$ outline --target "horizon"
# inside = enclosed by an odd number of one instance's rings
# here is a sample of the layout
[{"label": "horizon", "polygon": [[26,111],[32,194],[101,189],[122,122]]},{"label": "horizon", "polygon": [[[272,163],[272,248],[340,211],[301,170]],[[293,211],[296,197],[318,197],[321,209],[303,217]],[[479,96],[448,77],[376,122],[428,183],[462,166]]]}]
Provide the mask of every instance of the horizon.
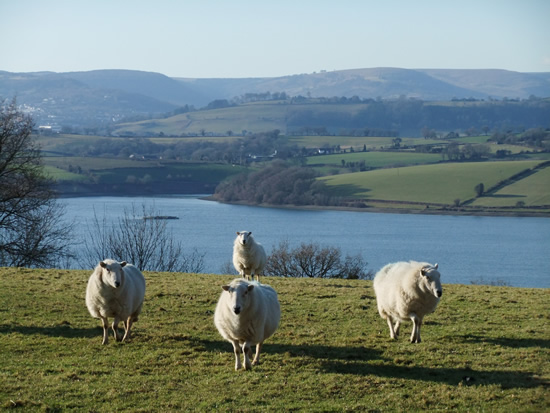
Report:
[{"label": "horizon", "polygon": [[46,73],[59,74],[80,73],[106,71],[135,72],[158,74],[171,78],[192,80],[199,79],[203,80],[218,79],[265,79],[289,77],[303,75],[311,75],[338,72],[367,70],[384,69],[407,70],[414,71],[434,70],[447,71],[499,71],[526,74],[539,74],[550,73],[550,69],[544,72],[522,72],[511,70],[496,68],[469,68],[465,69],[449,68],[430,68],[426,67],[422,68],[385,67],[366,67],[364,68],[359,68],[343,69],[327,71],[320,71],[308,73],[291,73],[279,76],[264,76],[230,77],[225,76],[221,77],[202,78],[192,77],[170,76],[164,73],[145,70],[135,69],[116,68],[104,69],[78,70],[65,72],[57,72],[48,70],[44,70],[24,72],[13,72],[1,69],[0,67],[0,72],[29,75],[30,74]]},{"label": "horizon", "polygon": [[54,0],[47,2],[36,0],[21,0],[17,2],[0,2],[0,36],[5,40],[0,45],[4,71],[15,73],[51,72],[58,73],[104,70],[131,70],[159,73],[175,78],[204,79],[233,78],[269,78],[314,73],[377,68],[467,70],[502,70],[524,73],[550,73],[550,27],[545,23],[550,10],[550,2],[543,0],[465,0],[457,2],[391,0],[386,2],[345,0],[336,4],[327,0],[295,2],[283,0],[275,4],[241,0],[228,3],[218,0],[175,2],[159,0],[154,3],[146,0],[112,2],[101,0],[91,3]]}]

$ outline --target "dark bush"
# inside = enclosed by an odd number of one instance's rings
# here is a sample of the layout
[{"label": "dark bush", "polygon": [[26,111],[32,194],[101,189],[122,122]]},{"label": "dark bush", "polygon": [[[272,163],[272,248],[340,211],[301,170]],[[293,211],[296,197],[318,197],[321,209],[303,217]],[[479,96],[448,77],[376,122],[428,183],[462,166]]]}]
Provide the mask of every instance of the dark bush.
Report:
[{"label": "dark bush", "polygon": [[316,243],[303,243],[298,247],[291,250],[288,241],[283,241],[276,247],[268,258],[265,271],[265,275],[289,277],[330,278],[355,279],[372,279],[373,273],[365,269],[367,264],[363,259],[361,255],[352,256],[346,255],[343,259],[340,248],[323,246]]}]

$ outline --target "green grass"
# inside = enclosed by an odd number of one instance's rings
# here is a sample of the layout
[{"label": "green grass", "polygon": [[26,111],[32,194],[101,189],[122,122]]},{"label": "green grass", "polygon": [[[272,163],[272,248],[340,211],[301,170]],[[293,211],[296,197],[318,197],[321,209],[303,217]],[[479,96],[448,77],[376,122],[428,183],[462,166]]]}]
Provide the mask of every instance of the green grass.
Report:
[{"label": "green grass", "polygon": [[307,158],[307,164],[310,165],[324,164],[325,165],[342,166],[342,159],[346,162],[355,162],[364,161],[367,168],[379,168],[393,166],[402,166],[420,164],[436,163],[442,160],[441,154],[436,154],[409,152],[355,152],[353,153],[326,155],[312,156]]},{"label": "green grass", "polygon": [[[339,145],[343,149],[348,149],[352,147],[357,151],[361,151],[366,144],[367,149],[374,149],[389,148],[393,146],[393,137],[366,137],[344,136],[289,136],[288,139],[290,144],[295,144],[300,147],[313,148],[321,148],[327,145],[332,147]],[[441,144],[442,140],[429,140],[417,138],[410,138],[404,137],[401,141],[401,146],[412,146],[430,144]]]},{"label": "green grass", "polygon": [[57,168],[65,169],[72,165],[74,168],[80,166],[83,171],[124,168],[151,168],[159,166],[159,161],[141,161],[124,158],[87,157],[71,156],[65,156],[61,157],[57,156],[45,156],[43,159],[45,165]]},{"label": "green grass", "polygon": [[386,200],[448,204],[452,204],[455,199],[467,200],[475,196],[474,186],[482,182],[487,189],[523,170],[537,166],[538,161],[504,161],[502,162],[451,163],[376,170],[372,171],[338,175],[320,178],[329,186],[333,188],[334,195],[347,197],[381,199]]},{"label": "green grass", "polygon": [[276,129],[284,129],[286,115],[289,105],[264,103],[266,104],[252,104],[213,110],[191,112],[164,119],[157,119],[119,125],[116,129],[116,133],[132,132],[141,135],[148,133],[158,134],[162,132],[167,135],[174,135],[178,136],[184,133],[201,133],[201,130],[221,134],[225,134],[228,130],[239,134],[244,130],[255,133],[268,131]]},{"label": "green grass", "polygon": [[251,371],[235,372],[231,345],[223,340],[213,325],[213,313],[222,285],[232,278],[227,276],[168,273],[146,273],[147,290],[143,313],[134,328],[131,342],[102,345],[99,322],[88,315],[84,301],[86,282],[91,271],[0,269],[0,408],[27,411],[248,411],[423,411],[431,410],[537,412],[550,410],[549,290],[471,285],[445,285],[442,300],[435,313],[426,317],[420,344],[410,344],[407,339],[412,325],[406,322],[400,341],[391,342],[386,324],[378,315],[371,281],[264,278],[278,291],[282,309],[280,329],[264,345],[262,363]]},{"label": "green grass", "polygon": [[121,183],[128,182],[128,177],[134,177],[138,179],[142,179],[148,176],[151,181],[173,181],[196,182],[218,183],[229,176],[243,171],[243,168],[225,164],[195,163],[166,163],[148,168],[143,167],[121,168],[94,170],[94,174],[98,176],[100,183]]},{"label": "green grass", "polygon": [[44,168],[45,174],[49,177],[57,181],[78,181],[82,182],[88,179],[84,176],[79,174],[73,173],[67,171],[53,166],[45,165]]},{"label": "green grass", "polygon": [[507,206],[515,204],[519,201],[524,202],[526,206],[531,206],[550,205],[550,166],[541,170],[537,170],[534,174],[505,187],[491,195],[481,197],[475,200],[473,205],[478,206],[488,206],[492,207]]},{"label": "green grass", "polygon": [[[93,182],[101,184],[119,184],[146,179],[150,182],[182,182],[207,183],[213,185],[218,183],[230,176],[243,171],[242,167],[225,164],[167,161],[163,162],[156,160],[147,161],[113,158],[62,157],[43,157],[46,171],[50,176],[58,181],[73,182]],[[81,167],[83,174],[72,173],[67,171],[70,165],[75,168]]]},{"label": "green grass", "polygon": [[492,137],[490,136],[485,135],[482,135],[478,136],[464,136],[457,138],[450,139],[447,141],[451,142],[455,142],[463,144],[469,143],[474,144],[486,144],[491,143],[487,141]]}]

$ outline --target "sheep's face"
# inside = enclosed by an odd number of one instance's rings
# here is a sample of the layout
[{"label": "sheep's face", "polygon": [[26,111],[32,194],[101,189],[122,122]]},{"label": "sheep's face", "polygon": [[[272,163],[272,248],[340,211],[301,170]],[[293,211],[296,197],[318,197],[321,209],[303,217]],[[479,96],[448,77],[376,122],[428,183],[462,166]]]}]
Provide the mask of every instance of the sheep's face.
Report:
[{"label": "sheep's face", "polygon": [[222,286],[222,290],[226,291],[229,296],[228,305],[231,310],[237,315],[241,314],[245,310],[248,305],[250,294],[254,287],[253,285],[246,283],[238,283],[233,284]]},{"label": "sheep's face", "polygon": [[251,238],[252,234],[252,232],[246,231],[239,231],[241,232],[237,232],[237,238],[238,242],[242,245],[247,245],[249,242]]},{"label": "sheep's face", "polygon": [[122,285],[123,281],[123,267],[127,264],[124,261],[120,263],[119,262],[108,260],[110,261],[103,261],[98,264],[102,267],[102,276],[103,282],[108,284],[114,288],[118,288]]},{"label": "sheep's face", "polygon": [[440,280],[440,274],[437,270],[439,264],[435,264],[435,266],[425,267],[421,269],[422,278],[426,286],[433,295],[439,299],[442,295],[442,286]]}]

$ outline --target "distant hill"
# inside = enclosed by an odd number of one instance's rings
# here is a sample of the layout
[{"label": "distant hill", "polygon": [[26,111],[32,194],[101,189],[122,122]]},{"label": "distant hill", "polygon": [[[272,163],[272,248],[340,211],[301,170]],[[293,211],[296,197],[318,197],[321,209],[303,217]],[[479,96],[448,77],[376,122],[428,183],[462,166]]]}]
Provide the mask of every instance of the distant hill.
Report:
[{"label": "distant hill", "polygon": [[[139,93],[158,83],[158,74],[142,77],[142,87],[134,72],[128,71],[114,74],[102,73],[111,71],[97,71],[100,72],[62,73],[43,72],[31,73],[18,73],[0,72],[0,97],[10,99],[15,96],[19,105],[23,105],[25,110],[31,113],[37,124],[79,127],[91,126],[95,127],[109,125],[119,119],[139,115],[164,113],[175,109],[180,105],[167,100],[160,92],[147,94]],[[173,87],[183,89],[180,83],[165,77],[167,81],[172,83]]]},{"label": "distant hill", "polygon": [[289,96],[322,97],[348,97],[393,99],[404,97],[432,101],[473,98],[478,99],[497,98],[525,99],[533,95],[539,97],[550,97],[550,73],[523,73],[500,70],[477,70],[370,68],[294,75],[272,78],[208,79],[171,78],[159,73],[125,70],[97,70],[84,72],[55,73],[51,72],[17,73],[0,71],[0,97],[10,99],[16,95],[18,103],[31,113],[38,124],[49,124],[79,128],[109,128],[116,120],[147,116],[154,118],[188,105],[200,108],[217,99],[232,99],[249,93],[284,92]]},{"label": "distant hill", "polygon": [[178,79],[197,91],[201,92],[212,100],[221,98],[228,99],[248,93],[285,92],[290,96],[332,97],[336,96],[393,99],[403,96],[427,100],[444,100],[472,98],[480,99],[489,98],[527,98],[532,95],[539,97],[550,97],[550,73],[523,73],[500,70],[406,69],[392,68],[368,68],[295,75],[273,78],[225,79],[192,79],[182,78]]}]

